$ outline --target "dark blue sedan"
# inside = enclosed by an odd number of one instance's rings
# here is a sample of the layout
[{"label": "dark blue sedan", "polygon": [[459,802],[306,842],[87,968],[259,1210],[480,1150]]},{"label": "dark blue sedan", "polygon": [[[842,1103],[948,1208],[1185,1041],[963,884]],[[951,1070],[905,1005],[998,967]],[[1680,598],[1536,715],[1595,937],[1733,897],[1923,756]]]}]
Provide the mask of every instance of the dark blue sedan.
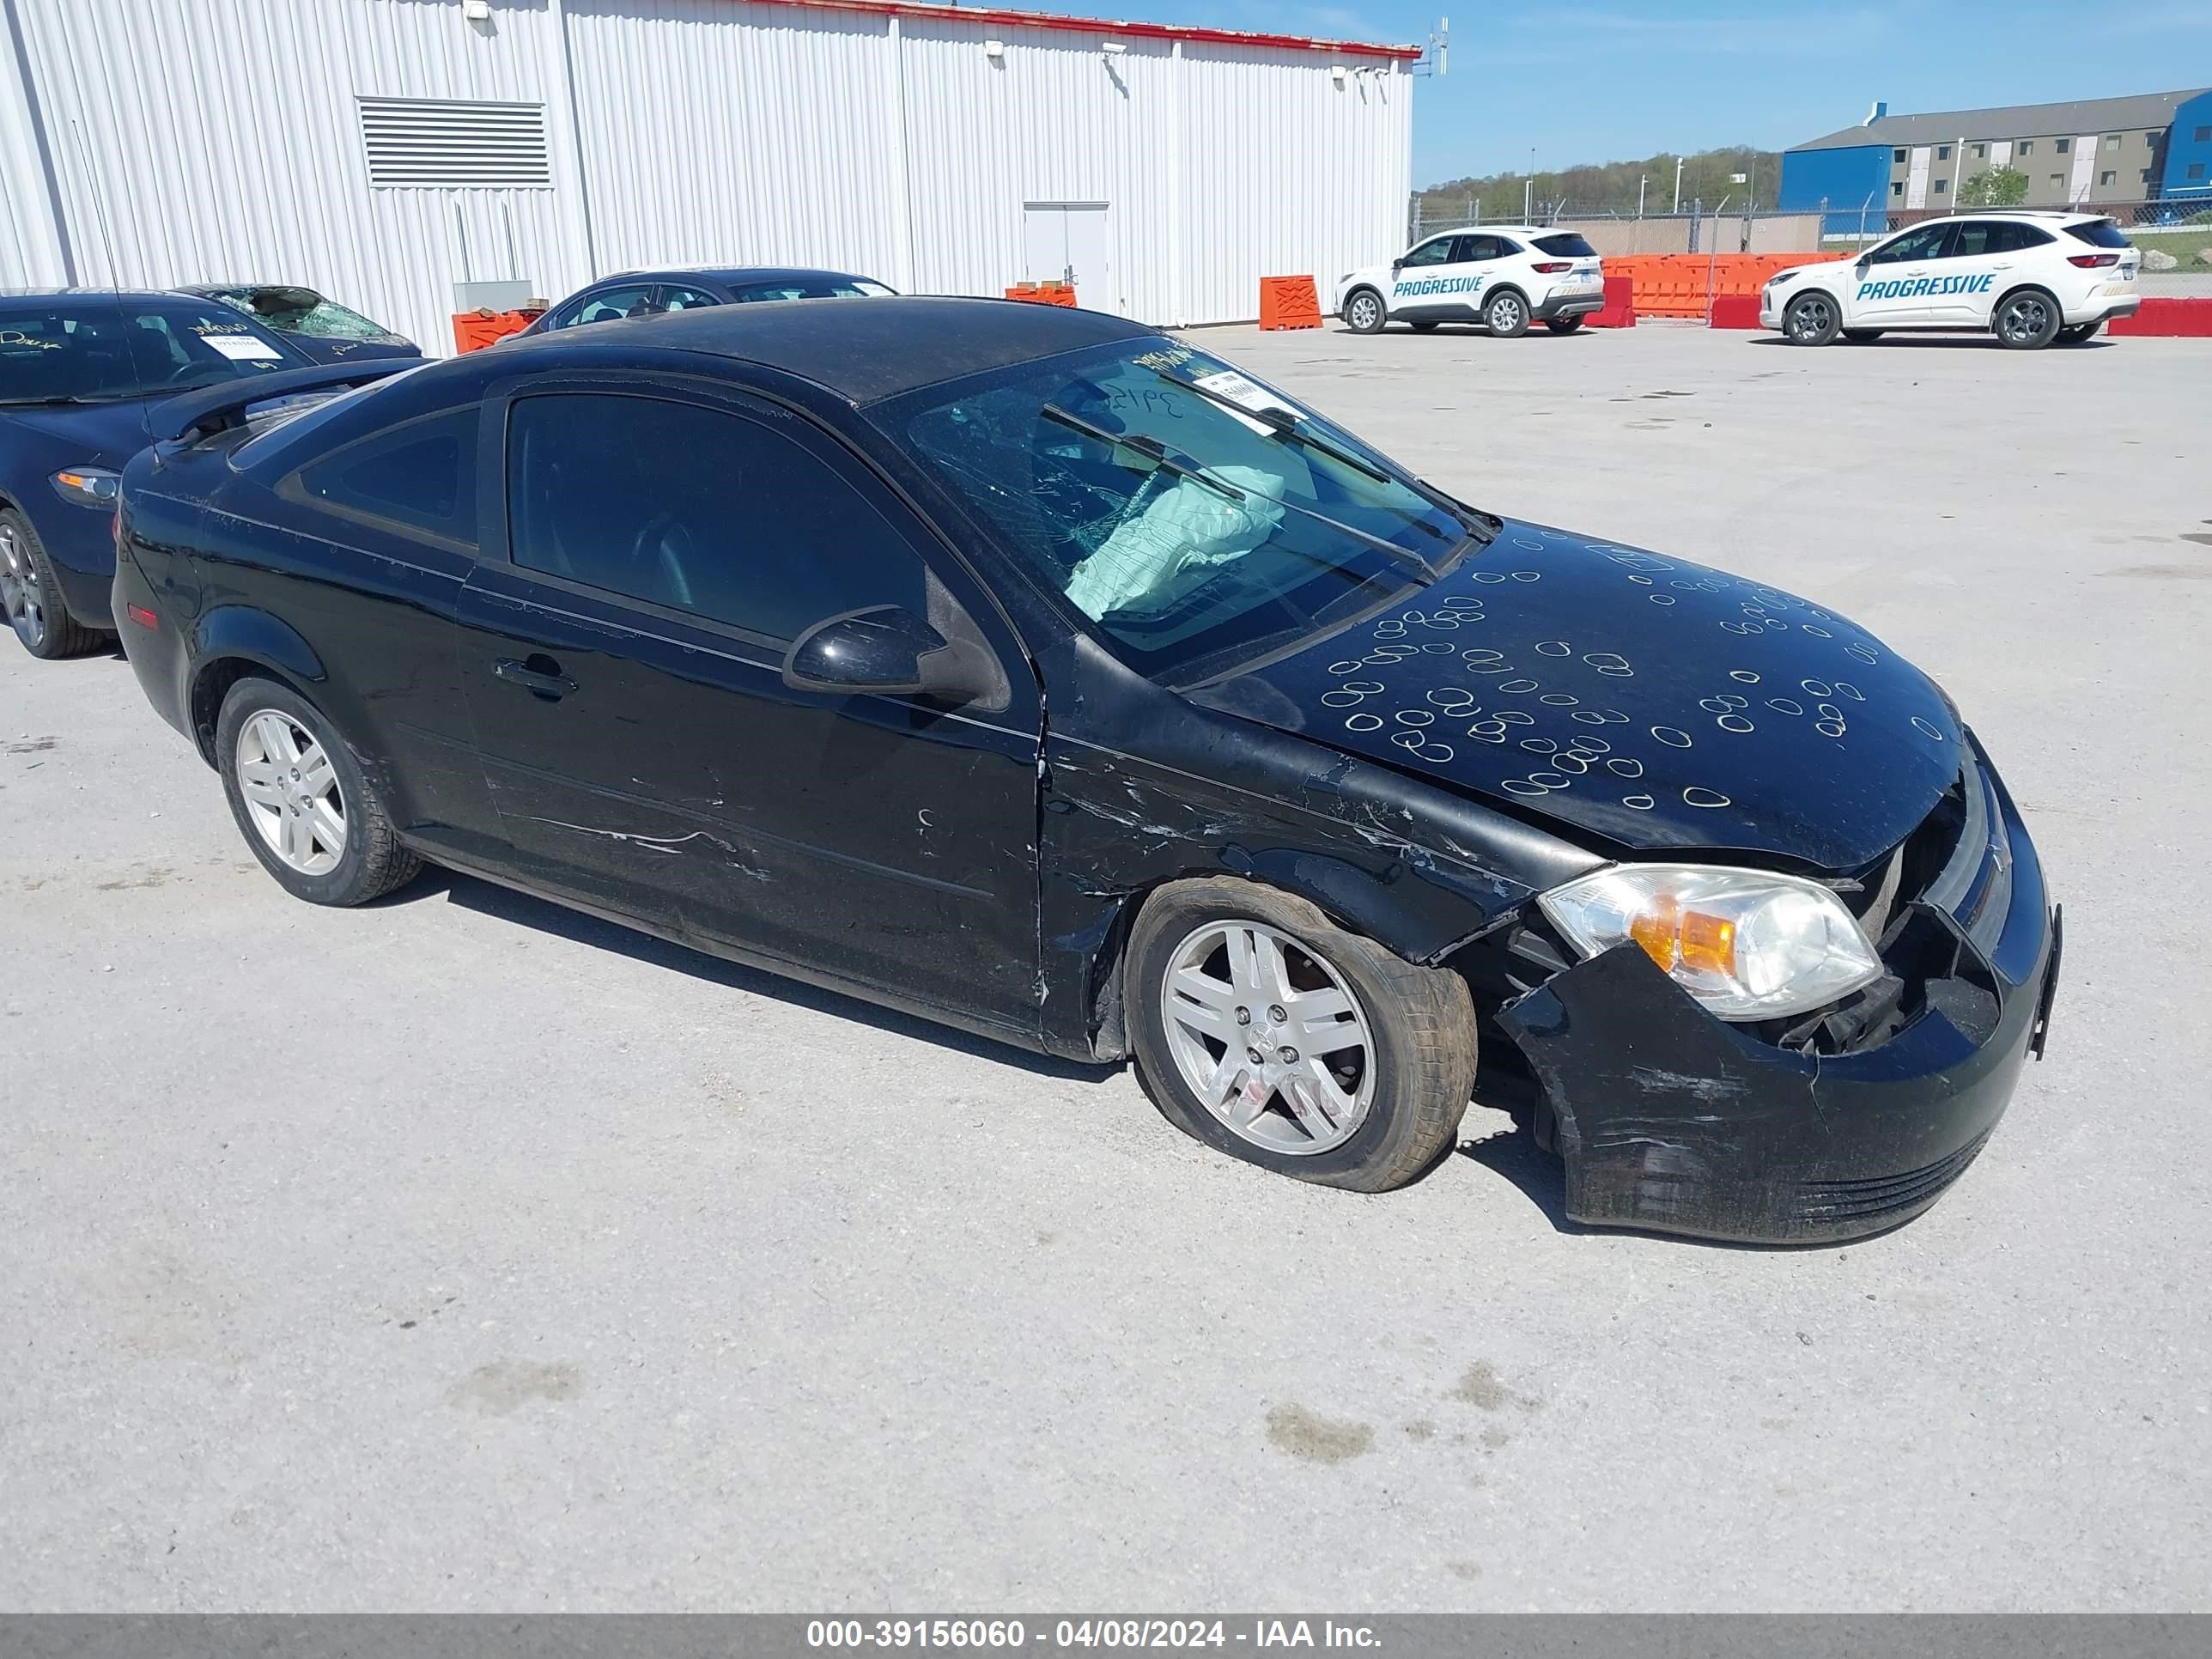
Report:
[{"label": "dark blue sedan", "polygon": [[625,272],[605,278],[568,297],[539,317],[522,334],[536,335],[587,324],[727,304],[815,298],[887,297],[896,290],[869,277],[818,269],[769,266],[744,267],[699,266]]},{"label": "dark blue sedan", "polygon": [[49,290],[0,294],[0,614],[33,656],[51,659],[78,654],[101,643],[112,628],[109,597],[114,567],[112,527],[120,469],[147,441],[146,408],[185,390],[309,364],[307,357],[250,318],[219,302],[173,294]]}]

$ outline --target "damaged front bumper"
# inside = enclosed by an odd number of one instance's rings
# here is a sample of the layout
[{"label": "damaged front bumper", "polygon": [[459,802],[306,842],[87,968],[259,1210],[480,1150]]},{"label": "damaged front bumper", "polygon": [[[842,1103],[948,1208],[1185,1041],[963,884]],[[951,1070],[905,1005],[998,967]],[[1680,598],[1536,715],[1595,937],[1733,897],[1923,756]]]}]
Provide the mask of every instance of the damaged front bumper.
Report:
[{"label": "damaged front bumper", "polygon": [[1783,1048],[1707,1013],[1632,945],[1568,967],[1502,1012],[1499,1022],[1523,1052],[1550,1104],[1566,1173],[1565,1212],[1578,1222],[1747,1242],[1814,1243],[1845,1240],[1891,1228],[1926,1209],[1973,1159],[2004,1110],[2027,1057],[2040,1054],[2058,969],[2058,930],[2033,847],[2002,785],[1984,763],[1968,769],[1967,788],[1985,791],[1986,812],[1972,815],[1952,868],[1911,905],[1901,926],[1936,941],[1950,970],[1922,984],[1920,1007],[1900,1028],[1870,1047],[1826,1054]]}]

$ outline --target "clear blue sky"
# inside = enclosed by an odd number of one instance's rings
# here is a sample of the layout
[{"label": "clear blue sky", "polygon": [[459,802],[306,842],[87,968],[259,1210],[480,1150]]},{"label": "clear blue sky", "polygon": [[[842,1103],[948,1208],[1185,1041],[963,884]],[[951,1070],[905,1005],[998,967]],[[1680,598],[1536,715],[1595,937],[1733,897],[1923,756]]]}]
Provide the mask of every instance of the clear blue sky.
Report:
[{"label": "clear blue sky", "polygon": [[1632,3],[1482,5],[1443,0],[1009,0],[1040,10],[1419,44],[1442,15],[1453,16],[1449,75],[1416,89],[1413,152],[1414,185],[1527,167],[1532,143],[1540,169],[1743,143],[1776,149],[1856,123],[1877,98],[1897,113],[2116,95],[2212,85],[2212,0],[2077,0],[2076,3],[1856,0]]}]

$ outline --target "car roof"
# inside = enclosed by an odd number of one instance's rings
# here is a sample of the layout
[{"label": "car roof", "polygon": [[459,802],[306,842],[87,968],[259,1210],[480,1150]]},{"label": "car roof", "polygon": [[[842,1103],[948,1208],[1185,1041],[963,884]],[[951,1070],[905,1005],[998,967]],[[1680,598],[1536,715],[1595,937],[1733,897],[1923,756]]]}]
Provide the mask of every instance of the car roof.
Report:
[{"label": "car roof", "polygon": [[275,281],[242,281],[231,283],[216,283],[179,285],[173,292],[205,297],[216,297],[228,293],[267,290],[279,290],[314,294],[320,297],[319,291],[307,284]]},{"label": "car roof", "polygon": [[109,299],[136,303],[159,301],[174,303],[189,296],[179,290],[124,289],[100,287],[0,288],[0,303],[58,300]]},{"label": "car roof", "polygon": [[916,388],[1109,342],[1153,337],[1146,325],[1096,312],[1012,301],[940,297],[885,296],[860,303],[833,299],[791,301],[770,305],[717,306],[592,325],[589,329],[520,337],[500,349],[515,356],[621,345],[689,350],[779,369],[819,385],[855,404],[872,403]]},{"label": "car roof", "polygon": [[614,273],[591,286],[599,286],[607,281],[691,277],[731,284],[764,281],[787,280],[847,282],[875,280],[848,272],[817,268],[773,265],[756,266],[732,266],[714,264],[656,265]]},{"label": "car roof", "polygon": [[1576,234],[1574,227],[1543,226],[1514,223],[1480,223],[1440,228],[1433,232],[1425,232],[1419,240],[1425,243],[1433,236],[1449,234],[1507,234],[1529,237],[1555,234]]}]

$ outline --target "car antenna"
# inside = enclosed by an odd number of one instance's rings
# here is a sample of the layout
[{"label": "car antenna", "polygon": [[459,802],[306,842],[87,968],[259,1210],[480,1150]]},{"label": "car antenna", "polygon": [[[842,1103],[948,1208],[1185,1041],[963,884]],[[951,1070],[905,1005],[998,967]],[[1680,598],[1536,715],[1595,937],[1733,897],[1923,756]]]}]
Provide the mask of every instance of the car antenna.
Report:
[{"label": "car antenna", "polygon": [[[122,340],[130,355],[136,371],[137,355],[123,301],[118,266],[103,191],[92,163],[91,154],[81,122],[72,116],[70,123],[76,143],[88,191],[93,204]],[[139,402],[139,416],[149,445],[152,441],[149,407],[142,398]]]}]

